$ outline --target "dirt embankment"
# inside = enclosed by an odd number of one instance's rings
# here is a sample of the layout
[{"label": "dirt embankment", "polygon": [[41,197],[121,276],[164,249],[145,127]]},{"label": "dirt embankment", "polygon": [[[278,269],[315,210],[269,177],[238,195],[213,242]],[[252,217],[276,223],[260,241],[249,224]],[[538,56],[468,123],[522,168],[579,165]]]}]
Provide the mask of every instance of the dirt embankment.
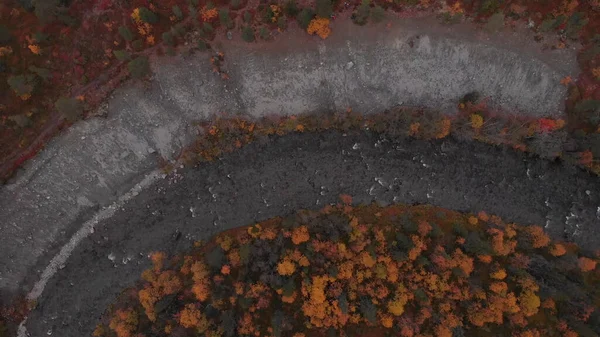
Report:
[{"label": "dirt embankment", "polygon": [[104,309],[124,287],[131,285],[148,265],[147,253],[157,250],[172,253],[188,249],[194,240],[207,239],[216,232],[291,213],[297,209],[321,209],[326,203],[337,202],[340,193],[353,195],[356,203],[428,203],[456,210],[477,212],[482,210],[499,215],[507,221],[544,225],[554,238],[572,240],[587,248],[597,248],[600,243],[596,210],[600,203],[600,181],[581,170],[565,168],[559,164],[528,158],[523,154],[476,143],[459,143],[451,139],[435,142],[414,141],[388,142],[367,133],[343,135],[335,131],[321,134],[294,134],[277,138],[262,144],[254,143],[213,163],[178,171],[142,192],[111,218],[100,223],[92,234],[81,242],[65,265],[50,281],[39,302],[38,308],[30,315],[26,328],[34,336],[40,336],[48,332],[65,337],[89,335]]}]

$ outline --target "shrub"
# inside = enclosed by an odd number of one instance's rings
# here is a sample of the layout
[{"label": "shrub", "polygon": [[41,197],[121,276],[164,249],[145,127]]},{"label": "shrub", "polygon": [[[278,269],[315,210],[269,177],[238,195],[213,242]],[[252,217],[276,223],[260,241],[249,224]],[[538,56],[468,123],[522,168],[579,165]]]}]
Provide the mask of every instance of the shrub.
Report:
[{"label": "shrub", "polygon": [[8,77],[7,82],[15,94],[20,97],[25,99],[31,96],[37,85],[36,76],[28,73],[27,75],[20,75],[12,76]]},{"label": "shrub", "polygon": [[268,40],[270,36],[269,30],[266,27],[262,26],[264,27],[260,27],[259,31],[259,35],[262,40]]},{"label": "shrub", "polygon": [[82,102],[74,98],[68,97],[60,97],[55,103],[55,107],[62,117],[70,122],[74,122],[80,119],[83,113],[83,106]]},{"label": "shrub", "polygon": [[172,8],[172,11],[175,16],[178,20],[182,20],[184,15],[181,9],[178,5],[174,5]]},{"label": "shrub", "polygon": [[229,11],[226,9],[220,9],[219,12],[219,17],[220,23],[228,29],[233,29],[234,27],[234,23],[229,14]]},{"label": "shrub", "polygon": [[372,22],[377,23],[378,23],[384,20],[385,18],[385,9],[382,7],[378,5],[371,10],[371,18]]},{"label": "shrub", "polygon": [[370,4],[370,0],[362,0],[361,4],[353,14],[352,17],[353,22],[358,25],[365,25],[367,22],[371,12]]},{"label": "shrub", "polygon": [[377,309],[371,300],[367,297],[362,297],[360,300],[360,311],[361,313],[369,322],[374,323],[377,321]]},{"label": "shrub", "polygon": [[285,14],[291,17],[296,17],[300,11],[298,7],[297,6],[296,0],[289,0],[285,3],[284,8],[284,10]]},{"label": "shrub", "polygon": [[331,0],[316,0],[316,14],[318,17],[325,18],[329,19],[333,13],[333,4]]},{"label": "shrub", "polygon": [[248,24],[252,21],[252,16],[251,12],[247,11],[245,13],[244,11],[243,17],[243,21]]},{"label": "shrub", "polygon": [[145,7],[139,7],[139,16],[142,21],[146,23],[153,24],[159,23],[158,22],[158,16],[153,12],[149,9]]},{"label": "shrub", "polygon": [[15,123],[18,127],[23,128],[28,126],[31,125],[31,119],[25,114],[21,114],[17,115],[9,116],[8,119]]},{"label": "shrub", "polygon": [[148,58],[144,56],[139,56],[128,63],[128,69],[131,75],[135,78],[141,78],[147,76],[150,72],[150,68],[148,60]]},{"label": "shrub", "polygon": [[166,45],[171,46],[173,46],[175,43],[173,36],[170,32],[164,32],[162,35],[162,39]]},{"label": "shrub", "polygon": [[303,8],[298,15],[298,23],[302,29],[307,29],[313,18],[314,18],[315,14],[313,10],[309,8]]},{"label": "shrub", "polygon": [[242,29],[242,36],[243,40],[250,43],[255,41],[255,34],[253,29],[249,26],[244,26]]},{"label": "shrub", "polygon": [[135,40],[131,43],[132,48],[136,51],[140,51],[144,48],[144,44],[143,40],[139,39]]},{"label": "shrub", "polygon": [[210,23],[206,22],[205,21],[203,25],[203,29],[206,33],[210,33],[209,34],[214,32],[214,28],[213,27]]},{"label": "shrub", "polygon": [[278,18],[277,24],[279,29],[284,30],[287,28],[287,18],[284,16],[282,16]]},{"label": "shrub", "polygon": [[118,29],[119,34],[127,41],[132,41],[134,36],[130,29],[125,26],[120,26]]},{"label": "shrub", "polygon": [[125,50],[114,50],[113,53],[117,59],[117,60],[121,61],[125,61],[130,59],[130,53]]},{"label": "shrub", "polygon": [[210,48],[208,44],[204,41],[200,40],[199,42],[198,40],[197,46],[200,51],[204,51]]},{"label": "shrub", "polygon": [[32,65],[28,69],[44,80],[48,80],[48,79],[52,78],[52,74],[50,70]]}]

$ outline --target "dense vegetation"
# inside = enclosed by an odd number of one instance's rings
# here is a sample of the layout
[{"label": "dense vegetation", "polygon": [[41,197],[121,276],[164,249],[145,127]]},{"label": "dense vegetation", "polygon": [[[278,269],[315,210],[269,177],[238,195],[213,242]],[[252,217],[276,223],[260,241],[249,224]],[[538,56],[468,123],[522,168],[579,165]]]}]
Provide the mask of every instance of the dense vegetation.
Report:
[{"label": "dense vegetation", "polygon": [[[175,54],[179,45],[189,52],[209,50],[215,37],[228,31],[249,42],[271,40],[275,32],[285,30],[290,22],[295,21],[310,33],[325,38],[333,32],[329,23],[338,11],[352,11],[352,21],[360,25],[382,21],[387,12],[420,12],[437,13],[443,21],[450,23],[462,21],[467,17],[490,28],[510,26],[520,21],[530,22],[540,34],[535,39],[545,44],[542,32],[557,32],[559,43],[550,43],[549,48],[564,48],[576,40],[583,42],[579,61],[583,71],[579,78],[563,80],[570,88],[566,123],[573,149],[587,162],[597,163],[600,156],[600,34],[600,6],[598,1],[556,0],[541,1],[511,0],[350,0],[322,0],[303,2],[292,0],[261,1],[252,3],[244,0],[222,0],[210,2],[203,0],[140,0],[128,1],[106,0],[89,1],[27,0],[8,0],[0,4],[0,159],[0,180],[6,180],[13,171],[42,148],[46,141],[60,130],[93,111],[112,89],[130,74],[143,79],[149,72],[147,57],[153,53]],[[225,80],[227,75],[217,71]]]},{"label": "dense vegetation", "polygon": [[206,244],[196,243],[194,249],[186,254],[169,259],[161,252],[151,254],[153,267],[145,271],[138,286],[125,291],[94,332],[95,336],[287,336],[523,336],[596,336],[600,331],[600,273],[598,253],[582,251],[572,244],[552,242],[540,226],[522,226],[506,223],[496,216],[464,214],[430,206],[351,206],[351,196],[341,196],[343,203],[325,208],[318,212],[306,211],[221,233]]}]

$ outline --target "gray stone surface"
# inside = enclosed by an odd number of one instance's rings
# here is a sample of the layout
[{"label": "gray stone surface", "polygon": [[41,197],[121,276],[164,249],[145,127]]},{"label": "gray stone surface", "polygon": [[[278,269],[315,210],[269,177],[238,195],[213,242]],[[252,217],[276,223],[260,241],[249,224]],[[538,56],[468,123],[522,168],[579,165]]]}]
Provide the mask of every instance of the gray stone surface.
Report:
[{"label": "gray stone surface", "polygon": [[538,47],[520,43],[521,35],[512,33],[501,34],[491,39],[460,26],[450,27],[432,25],[424,20],[395,22],[391,31],[381,27],[359,27],[346,23],[335,23],[333,36],[325,43],[298,31],[280,35],[278,42],[268,45],[242,45],[234,40],[218,48],[226,54],[225,69],[231,78],[225,82],[211,72],[207,53],[153,62],[154,76],[149,85],[131,83],[116,91],[108,101],[108,118],[82,121],[54,140],[9,184],[0,188],[0,290],[12,292],[20,288],[27,291],[51,258],[78,228],[96,210],[111,203],[157,166],[157,157],[173,158],[195,135],[194,121],[205,119],[218,112],[238,113],[256,117],[272,114],[288,114],[352,108],[356,111],[375,112],[398,104],[427,106],[453,113],[458,99],[467,92],[477,90],[491,98],[491,102],[513,112],[528,113],[535,116],[560,116],[566,91],[559,83],[561,77],[577,73],[574,52],[566,50],[541,53]]}]

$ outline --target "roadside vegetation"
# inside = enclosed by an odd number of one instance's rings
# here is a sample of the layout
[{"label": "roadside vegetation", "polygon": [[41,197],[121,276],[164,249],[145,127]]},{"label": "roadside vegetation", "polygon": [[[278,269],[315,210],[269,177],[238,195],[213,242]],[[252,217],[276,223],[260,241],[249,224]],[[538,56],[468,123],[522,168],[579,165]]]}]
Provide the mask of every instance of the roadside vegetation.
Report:
[{"label": "roadside vegetation", "polygon": [[352,206],[352,197],[342,194],[341,203],[316,211],[304,211],[221,233],[206,243],[196,242],[192,250],[180,256],[168,257],[162,252],[151,253],[152,267],[142,274],[142,280],[133,288],[125,290],[95,330],[94,336],[119,337],[160,335],[185,336],[387,336],[570,336],[596,336],[600,330],[600,283],[599,252],[583,251],[573,244],[552,241],[539,226],[519,226],[482,212],[475,214],[464,214],[430,206]]},{"label": "roadside vegetation", "polygon": [[[472,21],[490,31],[512,26],[518,22],[528,22],[537,32],[536,41],[544,43],[544,33],[556,33],[560,42],[549,44],[547,48],[565,48],[576,41],[583,43],[579,59],[582,70],[580,78],[563,80],[570,93],[567,105],[566,129],[577,145],[574,149],[584,161],[597,165],[600,157],[600,45],[600,6],[598,1],[552,0],[541,2],[518,0],[358,0],[342,1],[320,0],[305,2],[293,0],[274,0],[251,5],[245,0],[214,1],[196,0],[116,1],[110,0],[84,1],[43,1],[9,0],[0,5],[0,159],[0,180],[5,181],[24,162],[36,154],[57,132],[91,113],[106,96],[128,76],[144,79],[151,73],[147,57],[156,54],[209,51],[216,36],[238,37],[250,43],[273,40],[274,36],[285,30],[294,21],[309,33],[324,39],[334,32],[331,24],[338,12],[349,11],[354,22],[360,25],[378,23],[394,13],[429,13],[438,15],[442,21],[450,24],[467,20]],[[229,77],[218,69],[218,73],[224,80]]]}]

